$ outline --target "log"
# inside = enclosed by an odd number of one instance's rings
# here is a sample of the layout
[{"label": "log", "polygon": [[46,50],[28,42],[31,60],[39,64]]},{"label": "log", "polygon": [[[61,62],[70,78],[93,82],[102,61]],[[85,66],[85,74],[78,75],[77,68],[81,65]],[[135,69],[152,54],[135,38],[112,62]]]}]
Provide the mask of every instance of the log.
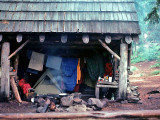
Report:
[{"label": "log", "polygon": [[132,41],[132,37],[130,35],[126,35],[128,36],[125,36],[125,40],[127,44],[130,44]]},{"label": "log", "polygon": [[112,54],[113,56],[119,60],[120,60],[120,57],[113,51],[103,42],[101,42],[103,41],[99,39],[98,41],[99,41],[104,48],[108,50],[108,52]]},{"label": "log", "polygon": [[128,54],[128,70],[130,71],[131,66],[131,62],[132,50],[132,44],[129,45]]},{"label": "log", "polygon": [[69,37],[65,34],[61,35],[61,41],[62,43],[66,43],[68,38]]},{"label": "log", "polygon": [[7,58],[10,59],[20,51],[29,41],[28,39],[25,43],[24,43],[16,50]]},{"label": "log", "polygon": [[121,43],[120,48],[120,54],[121,56],[120,65],[119,80],[119,89],[118,96],[119,98],[117,99],[125,100],[126,99],[127,87],[127,77],[128,73],[127,75],[127,69],[128,55],[128,44],[124,43]]},{"label": "log", "polygon": [[2,41],[3,37],[2,33],[1,35],[0,33],[0,43]]},{"label": "log", "polygon": [[9,42],[5,42],[2,44],[1,59],[1,91],[0,91],[2,95],[5,95],[2,97],[7,98],[9,98],[10,86],[9,70],[10,68],[10,60],[8,60],[8,58],[10,51],[10,44]]},{"label": "log", "polygon": [[89,35],[86,34],[82,36],[83,43],[87,44],[88,42],[89,44]]},{"label": "log", "polygon": [[111,41],[111,36],[107,35],[105,37],[105,42],[109,44]]},{"label": "log", "polygon": [[11,76],[10,82],[11,84],[12,89],[16,99],[19,103],[22,103],[21,97],[20,96],[15,82],[14,76]]},{"label": "log", "polygon": [[160,110],[125,110],[121,111],[113,112],[100,111],[90,112],[68,113],[48,112],[50,113],[1,113],[0,115],[0,119],[45,119],[49,118],[54,119],[65,119],[82,118],[99,118],[103,119],[116,118],[160,118]]}]

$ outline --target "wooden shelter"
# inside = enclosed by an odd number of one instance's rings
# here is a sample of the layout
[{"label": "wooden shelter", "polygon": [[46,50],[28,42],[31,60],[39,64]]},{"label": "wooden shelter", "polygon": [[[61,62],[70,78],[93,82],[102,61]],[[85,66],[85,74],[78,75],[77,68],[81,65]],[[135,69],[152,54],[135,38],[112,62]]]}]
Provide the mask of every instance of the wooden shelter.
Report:
[{"label": "wooden shelter", "polygon": [[[131,51],[131,47],[132,41],[137,41],[140,33],[134,0],[0,0],[0,29],[1,51],[1,70],[2,72],[0,84],[1,86],[0,92],[9,98],[10,84],[10,75],[9,71],[10,67],[10,62],[15,54],[25,46],[26,49],[31,49],[36,51],[41,50],[45,53],[46,52],[50,52],[55,55],[66,56],[64,55],[77,56],[84,56],[88,54],[91,54],[91,50],[97,49],[101,51],[105,51],[104,47],[113,55],[116,61],[120,61],[120,65],[119,88],[119,99],[126,99],[127,79],[127,71],[130,65]],[[17,49],[20,44],[23,45],[18,49]],[[119,66],[116,64],[115,69]],[[108,45],[108,46],[104,43],[105,41]],[[15,57],[16,62],[17,57]]]}]

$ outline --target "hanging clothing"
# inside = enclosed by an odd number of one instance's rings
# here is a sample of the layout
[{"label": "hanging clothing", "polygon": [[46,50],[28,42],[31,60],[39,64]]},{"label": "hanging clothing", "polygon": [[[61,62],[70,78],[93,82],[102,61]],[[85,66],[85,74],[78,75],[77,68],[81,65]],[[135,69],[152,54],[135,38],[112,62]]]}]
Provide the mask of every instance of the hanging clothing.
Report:
[{"label": "hanging clothing", "polygon": [[111,77],[112,77],[112,64],[110,63],[106,63],[105,66],[105,72],[104,76],[108,76],[107,75]]},{"label": "hanging clothing", "polygon": [[82,62],[83,60],[79,58],[77,68],[77,83],[74,89],[74,92],[79,92],[80,84],[82,84],[83,80],[83,77],[81,68],[83,67],[83,63]]},{"label": "hanging clothing", "polygon": [[78,59],[77,72],[77,83],[78,85],[81,79],[81,73],[80,62],[80,58]]},{"label": "hanging clothing", "polygon": [[62,63],[61,67],[62,71],[62,75],[67,92],[68,91],[73,91],[75,86],[77,82],[77,69],[78,59],[74,58],[62,58]]},{"label": "hanging clothing", "polygon": [[90,77],[92,81],[97,81],[99,76],[103,77],[101,76],[103,76],[105,72],[104,67],[104,61],[103,56],[99,54],[96,54],[90,57],[88,57],[86,58],[87,64],[87,69]]},{"label": "hanging clothing", "polygon": [[25,79],[23,79],[19,80],[19,83],[18,83],[21,88],[23,92],[23,94],[28,94],[28,90],[32,88],[31,87],[29,83],[26,83]]}]

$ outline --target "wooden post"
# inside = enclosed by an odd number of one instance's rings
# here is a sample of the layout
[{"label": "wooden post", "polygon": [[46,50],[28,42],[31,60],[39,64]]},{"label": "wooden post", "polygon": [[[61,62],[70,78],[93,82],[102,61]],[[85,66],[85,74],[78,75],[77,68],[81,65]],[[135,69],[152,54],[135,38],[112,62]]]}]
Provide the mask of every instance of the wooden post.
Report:
[{"label": "wooden post", "polygon": [[1,75],[1,94],[5,96],[2,97],[6,98],[5,97],[9,98],[10,86],[9,70],[10,68],[10,60],[8,58],[10,51],[10,44],[9,42],[5,42],[2,44],[1,59],[1,72],[2,70]]},{"label": "wooden post", "polygon": [[11,76],[10,83],[11,81],[11,86],[16,99],[20,104],[22,101],[18,91],[18,89],[15,82],[14,76]]},{"label": "wooden post", "polygon": [[124,43],[121,43],[120,46],[120,53],[121,57],[120,62],[120,66],[119,81],[119,86],[118,99],[123,100],[127,99],[126,98],[127,86],[127,72],[128,74],[127,69],[128,55],[128,44]]},{"label": "wooden post", "polygon": [[131,60],[132,50],[132,45],[131,43],[128,47],[128,70],[130,71],[131,64]]}]

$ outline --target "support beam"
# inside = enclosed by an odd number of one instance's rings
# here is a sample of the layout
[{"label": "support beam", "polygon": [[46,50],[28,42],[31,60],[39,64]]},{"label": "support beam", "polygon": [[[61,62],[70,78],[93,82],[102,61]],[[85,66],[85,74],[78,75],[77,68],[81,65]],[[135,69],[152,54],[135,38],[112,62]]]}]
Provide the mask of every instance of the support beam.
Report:
[{"label": "support beam", "polygon": [[2,41],[3,37],[2,33],[1,35],[0,33],[0,43]]},{"label": "support beam", "polygon": [[119,80],[119,88],[118,99],[123,100],[127,99],[126,98],[127,88],[127,67],[128,63],[127,65],[128,59],[128,44],[124,43],[121,43],[120,46],[120,54],[121,56],[120,65]]},{"label": "support beam", "polygon": [[113,51],[103,42],[101,41],[103,40],[98,39],[100,40],[98,40],[105,49],[108,50],[109,54],[110,53],[119,60],[120,60],[120,57]]},{"label": "support beam", "polygon": [[9,42],[5,42],[2,44],[1,59],[1,89],[0,93],[1,92],[0,94],[5,96],[2,97],[6,98],[9,98],[10,84],[9,72],[10,66],[10,60],[8,58],[10,51],[10,44]]},{"label": "support beam", "polygon": [[11,58],[19,52],[29,41],[28,39],[26,42],[22,44],[19,48],[12,53],[8,58],[9,60]]},{"label": "support beam", "polygon": [[19,103],[22,103],[22,101],[18,91],[18,89],[15,82],[14,76],[11,76],[10,81],[12,89],[16,99]]},{"label": "support beam", "polygon": [[132,50],[132,45],[131,43],[128,47],[128,70],[130,71],[131,66],[131,62]]}]

